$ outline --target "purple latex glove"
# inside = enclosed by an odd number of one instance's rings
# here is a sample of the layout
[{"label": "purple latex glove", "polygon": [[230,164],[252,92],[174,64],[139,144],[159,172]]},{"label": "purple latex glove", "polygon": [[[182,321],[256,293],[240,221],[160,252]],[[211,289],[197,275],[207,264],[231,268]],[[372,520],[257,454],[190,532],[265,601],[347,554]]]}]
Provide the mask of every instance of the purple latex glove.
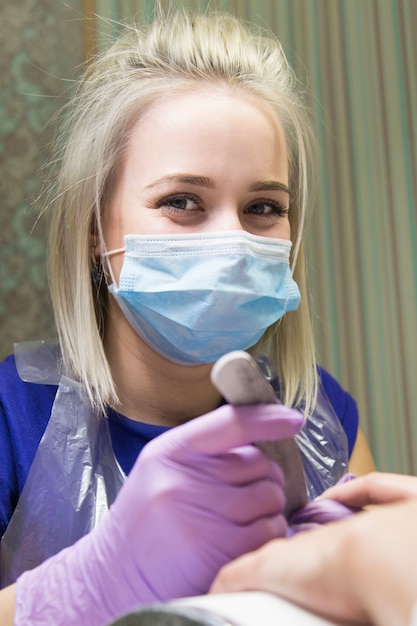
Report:
[{"label": "purple latex glove", "polygon": [[[320,497],[309,502],[303,507],[294,513],[289,520],[289,526],[287,532],[287,538],[301,531],[310,530],[327,523],[341,520],[363,510],[357,508],[349,507],[335,500]],[[347,473],[337,483],[342,484],[355,478],[355,474]]]},{"label": "purple latex glove", "polygon": [[17,580],[15,626],[87,624],[97,626],[105,624],[124,612],[139,605],[207,592],[218,570],[227,562],[262,545],[269,540],[286,534],[287,526],[284,516],[283,476],[278,466],[250,443],[261,440],[275,440],[292,437],[300,430],[303,420],[301,414],[280,404],[238,406],[224,405],[212,412],[162,434],[144,448],[112,507],[94,531],[32,571],[26,572]]}]

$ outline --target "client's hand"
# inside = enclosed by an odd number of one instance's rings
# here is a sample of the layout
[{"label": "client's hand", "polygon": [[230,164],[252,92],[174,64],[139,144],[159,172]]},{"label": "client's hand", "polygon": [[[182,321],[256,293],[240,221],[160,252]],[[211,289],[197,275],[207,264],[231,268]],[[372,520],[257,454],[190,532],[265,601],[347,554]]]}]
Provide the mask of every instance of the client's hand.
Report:
[{"label": "client's hand", "polygon": [[374,473],[334,487],[325,492],[325,498],[335,497],[344,506],[361,507],[371,504],[385,504],[311,531],[298,533],[289,539],[276,539],[250,554],[244,555],[222,569],[212,585],[212,593],[223,593],[250,590],[262,590],[282,596],[309,609],[334,619],[377,626],[408,625],[413,604],[417,599],[417,580],[416,576],[417,542],[415,523],[417,516],[417,477]]},{"label": "client's hand", "polygon": [[86,623],[92,626],[105,624],[116,616],[138,605],[207,592],[218,570],[226,563],[244,553],[257,548],[274,537],[285,535],[287,527],[284,515],[283,477],[279,468],[251,443],[260,440],[274,440],[293,437],[302,426],[302,417],[298,412],[278,404],[237,407],[225,405],[210,413],[164,433],[144,448],[114,504],[99,526],[87,536],[32,571],[24,573],[17,581],[16,625],[53,624],[57,626]]}]

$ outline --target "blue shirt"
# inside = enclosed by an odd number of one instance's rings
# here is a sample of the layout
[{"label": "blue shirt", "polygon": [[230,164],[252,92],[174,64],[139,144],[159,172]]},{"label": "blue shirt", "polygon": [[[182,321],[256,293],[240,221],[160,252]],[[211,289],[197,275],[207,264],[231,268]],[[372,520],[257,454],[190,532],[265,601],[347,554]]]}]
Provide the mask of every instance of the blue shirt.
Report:
[{"label": "blue shirt", "polygon": [[[48,423],[57,390],[56,386],[23,382],[17,373],[13,356],[9,356],[0,365],[0,536],[4,533],[20,495],[40,441]],[[124,472],[128,475],[141,449],[152,439],[167,430],[167,427],[137,422],[110,410],[109,415],[109,425],[114,453]],[[355,401],[327,371],[319,369],[324,388],[336,414],[346,432],[350,456],[355,442],[358,428],[358,413]]]}]

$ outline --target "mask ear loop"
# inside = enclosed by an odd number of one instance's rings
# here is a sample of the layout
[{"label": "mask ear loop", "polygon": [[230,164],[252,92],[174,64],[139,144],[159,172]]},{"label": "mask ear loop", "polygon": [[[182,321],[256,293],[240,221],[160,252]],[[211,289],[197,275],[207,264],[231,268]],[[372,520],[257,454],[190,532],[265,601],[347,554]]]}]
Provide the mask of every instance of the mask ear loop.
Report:
[{"label": "mask ear loop", "polygon": [[[117,254],[123,253],[125,252],[125,248],[123,246],[122,248],[118,248],[113,250],[102,252],[101,257],[101,258],[105,258],[108,259],[108,258]],[[111,284],[115,285],[116,289],[118,286],[112,268],[111,264],[107,259],[106,264],[111,280]]]}]

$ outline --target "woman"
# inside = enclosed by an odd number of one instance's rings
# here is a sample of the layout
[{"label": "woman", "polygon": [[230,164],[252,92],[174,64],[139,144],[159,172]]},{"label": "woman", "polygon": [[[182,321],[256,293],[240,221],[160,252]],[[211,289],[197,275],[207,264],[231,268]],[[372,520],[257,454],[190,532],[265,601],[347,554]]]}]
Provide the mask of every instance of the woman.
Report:
[{"label": "woman", "polygon": [[[78,623],[101,624],[137,604],[207,591],[218,569],[231,559],[287,532],[282,471],[251,442],[296,437],[302,454],[310,498],[338,480],[348,468],[359,475],[374,467],[359,427],[355,403],[324,370],[316,368],[307,296],[302,236],[307,199],[311,131],[290,69],[277,41],[252,34],[231,16],[195,17],[176,15],[156,21],[145,33],[133,27],[88,70],[76,91],[62,136],[56,187],[51,191],[50,271],[51,293],[59,337],[59,352],[42,368],[38,365],[46,346],[36,346],[32,355],[25,346],[3,364],[3,450],[8,470],[2,495],[2,584],[19,580],[2,592],[3,623]],[[259,360],[284,404],[235,407],[225,404],[210,380],[211,366],[224,352],[249,349]],[[308,417],[303,426],[298,408]]]}]

